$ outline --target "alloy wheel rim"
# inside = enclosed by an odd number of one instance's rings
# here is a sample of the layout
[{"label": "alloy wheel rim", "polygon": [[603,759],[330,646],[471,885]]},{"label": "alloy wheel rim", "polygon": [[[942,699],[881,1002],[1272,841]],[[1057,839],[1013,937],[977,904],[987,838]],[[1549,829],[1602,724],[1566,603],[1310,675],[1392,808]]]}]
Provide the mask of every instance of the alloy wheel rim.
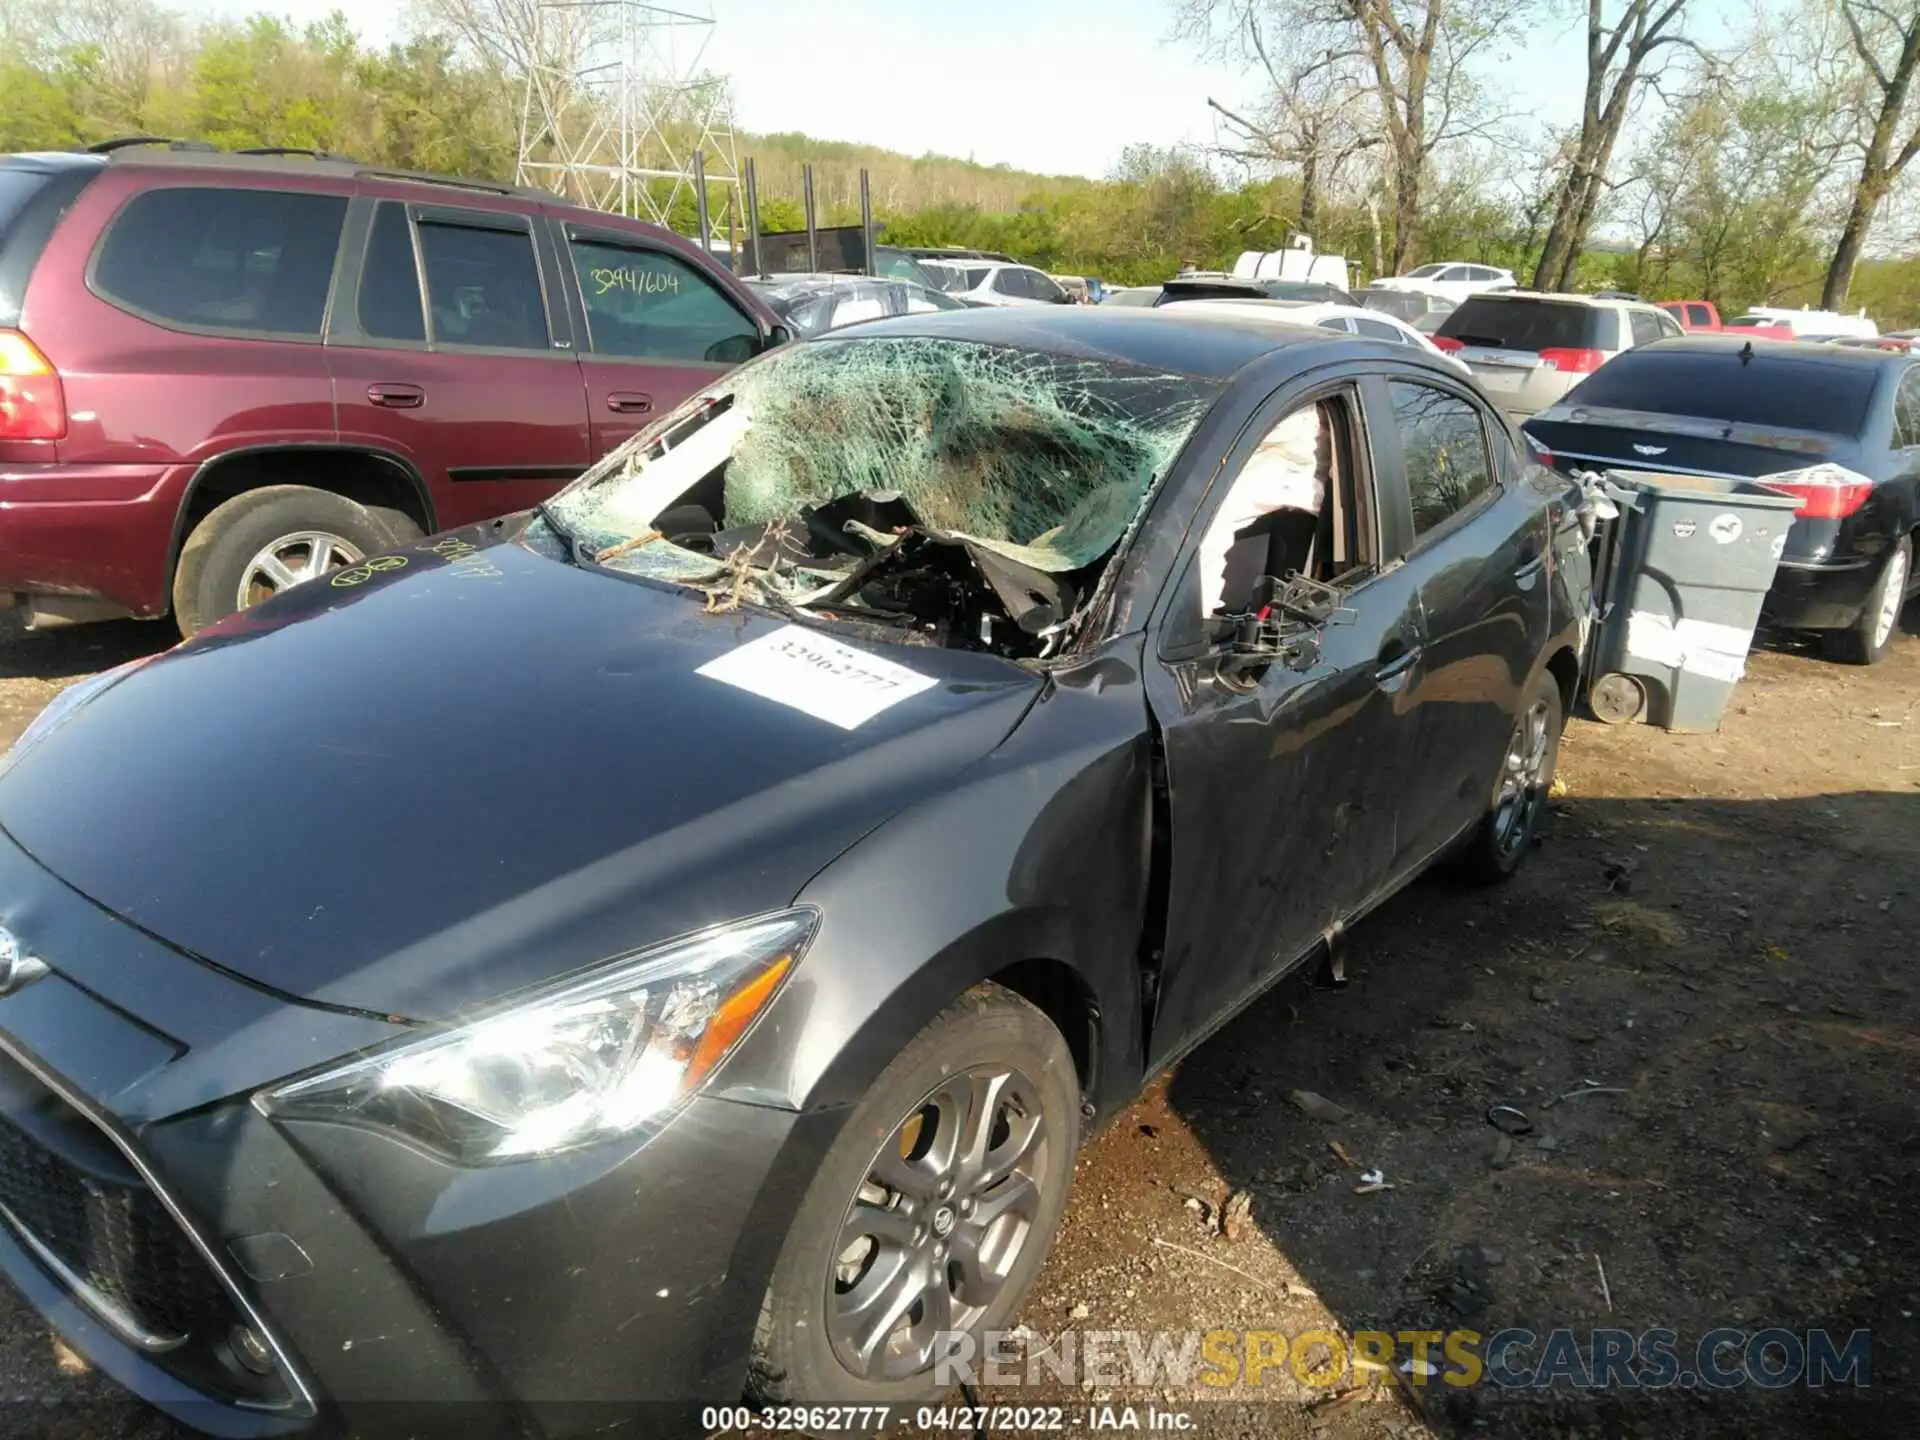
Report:
[{"label": "alloy wheel rim", "polygon": [[827,1329],[832,1348],[843,1367],[866,1380],[901,1380],[932,1365],[939,1335],[971,1329],[1002,1294],[1021,1256],[1033,1245],[1050,1140],[1036,1085],[1018,1070],[984,1065],[952,1075],[926,1095],[897,1126],[871,1162],[842,1222],[827,1276]]},{"label": "alloy wheel rim", "polygon": [[1526,843],[1544,796],[1546,767],[1549,747],[1549,707],[1543,699],[1530,706],[1517,722],[1504,759],[1496,801],[1494,827],[1496,844],[1502,855],[1509,855]]},{"label": "alloy wheel rim", "polygon": [[1874,635],[1874,647],[1878,649],[1886,644],[1891,637],[1903,606],[1908,566],[1907,552],[1897,549],[1890,560],[1883,598]]},{"label": "alloy wheel rim", "polygon": [[257,552],[243,569],[236,598],[238,608],[245,609],[299,583],[360,562],[365,558],[357,547],[342,537],[325,531],[297,531],[277,538]]}]

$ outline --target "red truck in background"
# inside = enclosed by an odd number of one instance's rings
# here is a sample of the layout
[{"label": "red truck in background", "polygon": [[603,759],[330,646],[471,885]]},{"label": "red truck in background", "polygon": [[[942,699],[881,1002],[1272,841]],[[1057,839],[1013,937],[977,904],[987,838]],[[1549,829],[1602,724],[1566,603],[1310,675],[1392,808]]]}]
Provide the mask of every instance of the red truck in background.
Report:
[{"label": "red truck in background", "polygon": [[1759,338],[1791,340],[1797,337],[1789,326],[1750,320],[1738,320],[1725,324],[1713,302],[1699,299],[1681,299],[1659,302],[1659,307],[1674,317],[1688,333],[1716,333],[1731,331]]}]

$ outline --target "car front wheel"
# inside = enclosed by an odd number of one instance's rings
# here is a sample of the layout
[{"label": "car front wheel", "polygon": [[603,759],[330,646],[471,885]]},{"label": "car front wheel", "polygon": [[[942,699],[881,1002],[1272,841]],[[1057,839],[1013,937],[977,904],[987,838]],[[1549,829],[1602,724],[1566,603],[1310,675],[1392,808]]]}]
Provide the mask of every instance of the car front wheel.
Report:
[{"label": "car front wheel", "polygon": [[934,1399],[952,1386],[952,1375],[936,1377],[935,1359],[955,1352],[955,1336],[1006,1328],[1039,1271],[1064,1210],[1079,1138],[1079,1090],[1074,1062],[1058,1030],[1038,1009],[1009,991],[991,984],[976,987],[930,1022],[878,1078],[837,1137],[797,1212],[763,1303],[750,1368],[750,1388],[757,1400],[885,1404]]}]

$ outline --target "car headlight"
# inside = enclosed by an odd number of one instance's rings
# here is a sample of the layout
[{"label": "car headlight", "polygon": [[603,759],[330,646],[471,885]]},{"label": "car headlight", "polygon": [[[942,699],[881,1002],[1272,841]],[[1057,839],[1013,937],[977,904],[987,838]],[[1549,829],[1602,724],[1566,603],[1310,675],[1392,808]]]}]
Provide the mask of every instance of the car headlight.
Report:
[{"label": "car headlight", "polygon": [[397,1133],[462,1164],[480,1164],[547,1156],[637,1131],[678,1108],[747,1032],[803,955],[817,925],[817,912],[803,907],[725,925],[640,952],[566,984],[450,1030],[386,1050],[256,1095],[255,1106],[269,1116],[359,1124]]}]

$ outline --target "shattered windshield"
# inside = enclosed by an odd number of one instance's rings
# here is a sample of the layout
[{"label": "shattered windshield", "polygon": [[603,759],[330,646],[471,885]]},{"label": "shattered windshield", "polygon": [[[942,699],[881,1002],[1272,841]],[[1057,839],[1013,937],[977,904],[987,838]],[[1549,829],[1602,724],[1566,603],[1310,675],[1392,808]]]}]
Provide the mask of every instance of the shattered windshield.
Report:
[{"label": "shattered windshield", "polygon": [[906,640],[1030,657],[1055,653],[1093,598],[1104,567],[1221,386],[1213,382],[1121,364],[937,337],[901,336],[816,340],[783,348],[733,373],[618,450],[546,506],[583,555],[616,570],[694,587],[718,610],[748,602],[808,617],[879,624]]}]

